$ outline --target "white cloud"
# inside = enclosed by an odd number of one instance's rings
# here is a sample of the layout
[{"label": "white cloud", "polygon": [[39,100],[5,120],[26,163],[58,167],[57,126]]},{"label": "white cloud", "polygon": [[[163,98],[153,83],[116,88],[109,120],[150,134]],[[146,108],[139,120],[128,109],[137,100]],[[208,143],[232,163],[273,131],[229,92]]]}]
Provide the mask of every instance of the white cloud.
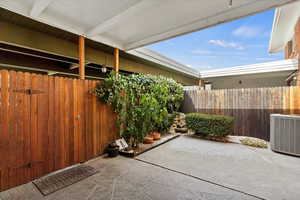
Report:
[{"label": "white cloud", "polygon": [[223,40],[209,40],[209,44],[210,43],[214,45],[219,46],[226,48],[232,48],[240,50],[244,50],[245,48],[244,46],[238,43],[234,42],[227,42]]},{"label": "white cloud", "polygon": [[261,35],[265,35],[265,33],[262,33],[262,29],[260,27],[254,26],[242,26],[238,28],[233,31],[232,34],[236,36],[243,37],[251,38]]},{"label": "white cloud", "polygon": [[192,53],[195,54],[212,54],[212,51],[206,50],[193,50]]}]

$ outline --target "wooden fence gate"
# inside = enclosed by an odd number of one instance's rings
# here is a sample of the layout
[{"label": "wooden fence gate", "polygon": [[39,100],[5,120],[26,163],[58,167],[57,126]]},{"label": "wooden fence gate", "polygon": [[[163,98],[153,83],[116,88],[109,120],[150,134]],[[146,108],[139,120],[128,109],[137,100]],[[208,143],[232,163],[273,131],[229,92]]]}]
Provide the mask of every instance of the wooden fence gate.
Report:
[{"label": "wooden fence gate", "polygon": [[109,107],[98,102],[95,97],[90,92],[96,85],[98,81],[72,79],[12,71],[0,70],[0,190],[4,190],[11,187],[27,182],[51,172],[81,162],[85,161],[103,153],[104,149],[109,142],[116,138],[117,129],[115,127],[115,115]]},{"label": "wooden fence gate", "polygon": [[270,113],[293,114],[300,114],[300,87],[275,87],[273,88],[260,88],[238,89],[212,90],[191,90],[185,91],[185,98],[183,107],[183,111],[186,113],[196,112],[201,113],[226,115],[235,117],[235,121],[234,134],[242,136],[250,136],[259,138],[269,140],[270,124]]}]

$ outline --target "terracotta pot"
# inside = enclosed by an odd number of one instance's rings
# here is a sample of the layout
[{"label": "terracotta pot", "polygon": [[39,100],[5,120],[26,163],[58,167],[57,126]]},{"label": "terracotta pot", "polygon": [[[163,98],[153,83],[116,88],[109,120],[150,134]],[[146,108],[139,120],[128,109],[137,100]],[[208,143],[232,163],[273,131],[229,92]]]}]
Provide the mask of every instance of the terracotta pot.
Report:
[{"label": "terracotta pot", "polygon": [[157,132],[152,132],[151,135],[152,136],[154,140],[159,140],[161,138],[161,134]]},{"label": "terracotta pot", "polygon": [[154,142],[153,137],[147,137],[149,136],[145,137],[143,143],[148,144],[150,144]]}]

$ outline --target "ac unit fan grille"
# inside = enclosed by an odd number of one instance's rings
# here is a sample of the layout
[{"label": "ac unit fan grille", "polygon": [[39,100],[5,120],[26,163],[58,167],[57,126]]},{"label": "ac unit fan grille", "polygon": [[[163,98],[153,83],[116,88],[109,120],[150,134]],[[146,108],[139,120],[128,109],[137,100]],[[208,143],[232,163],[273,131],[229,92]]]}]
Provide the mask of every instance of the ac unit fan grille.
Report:
[{"label": "ac unit fan grille", "polygon": [[284,153],[292,154],[295,155],[300,156],[300,116],[294,115],[282,115],[274,114],[272,115],[271,116],[271,123],[270,136],[271,146],[272,150]]}]

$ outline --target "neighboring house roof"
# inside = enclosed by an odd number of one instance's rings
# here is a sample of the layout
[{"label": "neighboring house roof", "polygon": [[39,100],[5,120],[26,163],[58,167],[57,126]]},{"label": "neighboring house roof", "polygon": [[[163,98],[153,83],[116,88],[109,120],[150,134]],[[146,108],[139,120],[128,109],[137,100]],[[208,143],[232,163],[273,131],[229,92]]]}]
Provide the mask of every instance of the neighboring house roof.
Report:
[{"label": "neighboring house roof", "polygon": [[133,55],[144,59],[158,64],[170,69],[173,70],[189,75],[196,78],[199,78],[199,72],[196,70],[180,63],[167,57],[149,49],[145,48],[138,48],[140,49],[133,50],[126,52]]},{"label": "neighboring house roof", "polygon": [[277,72],[284,71],[290,71],[297,70],[298,68],[298,61],[295,59],[290,59],[286,60],[282,60],[273,62],[262,63],[250,65],[240,66],[228,68],[219,69],[213,70],[201,71],[200,73],[200,77],[205,79],[206,78],[222,77],[231,76],[246,75],[250,74],[267,73]]},{"label": "neighboring house roof", "polygon": [[283,51],[285,46],[287,42],[291,40],[294,34],[294,28],[297,21],[300,16],[300,1],[297,1],[297,2],[290,4],[284,6],[276,9],[274,17],[273,26],[271,34],[271,37],[269,45],[269,52],[272,53]]},{"label": "neighboring house roof", "polygon": [[119,1],[107,0],[103,1],[95,0],[83,1],[59,0],[5,0],[0,2],[0,7],[4,8],[28,17],[78,35],[83,35],[92,40],[125,50],[130,50],[156,42],[210,27],[215,25],[233,20],[292,2],[297,0],[235,0],[231,1],[227,0],[209,1],[191,0],[187,1],[179,0],[166,1],[160,0],[125,0]]}]

